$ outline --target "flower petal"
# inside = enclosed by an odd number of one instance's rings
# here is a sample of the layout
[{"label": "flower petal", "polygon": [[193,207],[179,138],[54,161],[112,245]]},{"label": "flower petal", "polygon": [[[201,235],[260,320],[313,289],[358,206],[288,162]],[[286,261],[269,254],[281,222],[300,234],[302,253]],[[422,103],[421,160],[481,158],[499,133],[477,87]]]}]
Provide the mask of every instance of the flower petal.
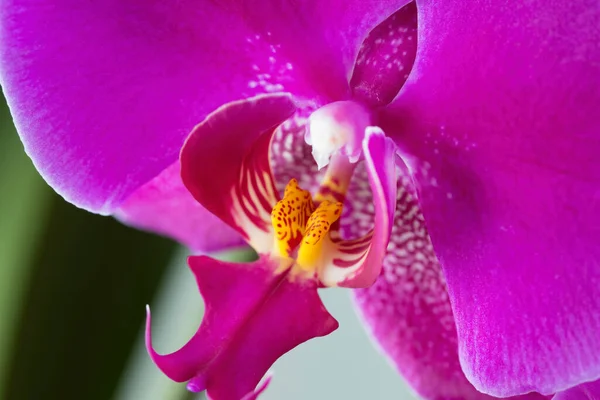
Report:
[{"label": "flower petal", "polygon": [[258,96],[251,99],[234,102],[221,107],[195,128],[188,138],[181,152],[181,171],[183,183],[196,200],[209,211],[242,234],[251,246],[259,253],[269,253],[274,243],[271,222],[271,211],[280,197],[274,185],[269,160],[271,138],[276,127],[295,112],[295,107],[290,97],[284,94]]},{"label": "flower petal", "polygon": [[[369,332],[399,372],[423,399],[445,399],[481,400],[493,398],[477,391],[466,379],[459,363],[456,329],[444,278],[430,241],[409,174],[404,165],[399,165],[398,186],[394,225],[387,253],[383,262],[383,271],[373,286],[353,291],[355,303]],[[359,222],[373,217],[373,212],[365,207],[354,209],[356,223],[344,229],[346,234],[364,234],[369,228]],[[542,400],[541,396],[532,394],[521,398]]]},{"label": "flower petal", "polygon": [[363,43],[360,50],[350,83],[353,93],[353,97],[373,107],[377,107],[387,105],[393,100],[408,77],[416,56],[417,44],[417,10],[414,0],[399,10],[373,29]]},{"label": "flower petal", "polygon": [[[190,380],[187,388],[195,392],[207,389],[208,397],[215,400],[238,400],[247,396],[252,399],[255,388],[269,367],[283,354],[300,344],[314,337],[327,335],[337,328],[337,322],[325,309],[318,295],[315,281],[295,281],[288,279],[289,267],[283,272],[275,272],[280,268],[279,261],[264,256],[254,263],[244,264],[221,262],[205,256],[189,258],[190,267],[195,275],[199,289],[204,299],[206,312],[198,331],[185,346],[176,352],[168,355],[159,355],[153,350],[149,316],[147,321],[146,340],[148,351],[156,364],[169,378],[180,382]],[[263,384],[257,391],[265,389]]]},{"label": "flower petal", "polygon": [[468,379],[482,392],[501,397],[533,391],[550,394],[600,377],[600,245],[600,215],[597,208],[600,201],[600,124],[596,114],[600,104],[600,4],[593,0],[554,2],[534,0],[518,3],[457,1],[419,2],[419,47],[415,66],[397,101],[380,122],[383,130],[396,137],[419,184],[419,196],[432,241],[446,277],[457,326],[461,364]]},{"label": "flower petal", "polygon": [[102,2],[7,0],[0,10],[0,73],[2,84],[26,150],[46,180],[64,197],[79,206],[95,212],[110,213],[137,188],[149,181],[174,162],[185,137],[195,124],[220,105],[259,93],[288,90],[317,101],[330,97],[337,99],[348,95],[347,79],[360,43],[370,29],[403,4],[402,0],[367,3],[360,1],[312,1],[298,2],[263,1],[252,5],[238,0],[223,2],[110,0]]},{"label": "flower petal", "polygon": [[332,286],[337,285],[345,287],[366,287],[371,285],[379,274],[391,233],[394,215],[396,196],[396,146],[378,127],[368,127],[363,142],[363,149],[370,188],[374,195],[374,228],[364,236],[351,240],[333,240],[330,244],[329,251],[324,251],[320,261],[321,279],[325,285]]},{"label": "flower petal", "polygon": [[600,381],[590,382],[581,384],[573,388],[567,390],[563,392],[557,393],[553,398],[553,400],[596,400],[600,399]]},{"label": "flower petal", "polygon": [[115,213],[115,217],[127,224],[171,237],[187,246],[194,251],[206,253],[242,245],[244,241],[240,234],[224,223],[199,204],[184,186],[180,176],[180,163],[177,161],[152,180],[138,189],[124,201]]}]

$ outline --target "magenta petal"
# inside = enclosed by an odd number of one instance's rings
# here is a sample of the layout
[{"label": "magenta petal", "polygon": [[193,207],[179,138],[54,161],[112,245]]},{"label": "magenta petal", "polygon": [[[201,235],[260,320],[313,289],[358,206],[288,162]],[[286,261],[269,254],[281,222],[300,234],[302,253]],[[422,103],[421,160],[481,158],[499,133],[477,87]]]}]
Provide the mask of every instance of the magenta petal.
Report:
[{"label": "magenta petal", "polygon": [[600,400],[600,381],[593,381],[595,382],[584,383],[560,393],[557,393],[553,398],[553,400]]},{"label": "magenta petal", "polygon": [[381,123],[387,134],[394,132],[419,185],[420,199],[432,241],[446,278],[457,325],[461,363],[468,379],[482,392],[502,397],[535,390],[547,395],[600,377],[600,246],[598,240],[600,233],[600,121],[596,116],[600,105],[600,3],[593,0],[556,1],[533,0],[510,5],[500,2],[419,2],[419,49],[414,69],[392,109]]},{"label": "magenta petal", "polygon": [[313,98],[343,97],[348,95],[347,79],[360,43],[370,29],[401,5],[394,1],[367,3],[360,1],[313,1],[297,2],[263,1],[251,4],[234,0],[225,2],[112,0],[92,2],[70,0],[42,1],[7,0],[0,10],[0,75],[2,84],[27,152],[47,181],[62,195],[79,206],[99,213],[110,213],[135,190],[173,163],[188,132],[210,112],[222,104],[259,93],[285,90]]},{"label": "magenta petal", "polygon": [[374,29],[364,41],[360,50],[350,83],[354,97],[373,107],[387,105],[393,100],[408,77],[416,56],[417,44],[417,10],[415,2],[411,2],[389,17]]},{"label": "magenta petal", "polygon": [[171,237],[187,246],[194,251],[201,252],[212,252],[235,246],[243,245],[244,241],[240,234],[224,223],[208,211],[195,200],[183,184],[180,175],[180,163],[177,161],[152,180],[138,189],[123,202],[114,215],[123,222],[139,228],[151,231]]},{"label": "magenta petal", "polygon": [[[162,356],[153,351],[150,330],[150,317],[147,322],[147,348],[153,360],[162,371],[173,380],[181,382],[191,380],[187,387],[193,391],[207,390],[208,397],[215,400],[238,400],[246,397],[250,398],[260,380],[276,359],[296,346],[312,338],[327,335],[337,328],[337,323],[325,309],[317,293],[315,281],[295,281],[288,279],[289,269],[282,273],[275,273],[279,262],[264,256],[256,262],[249,264],[226,263],[203,256],[189,258],[190,266],[196,277],[197,283],[205,302],[205,316],[197,332],[188,343],[175,353]],[[265,389],[263,384],[257,391]]]},{"label": "magenta petal", "polygon": [[[353,291],[354,299],[368,331],[399,372],[422,398],[429,400],[455,399],[466,400],[488,400],[494,397],[480,393],[467,380],[460,366],[458,355],[458,343],[453,316],[444,278],[430,241],[409,174],[403,164],[399,162],[398,188],[393,231],[383,265],[383,269],[375,284],[367,288]],[[542,396],[531,394],[520,398],[531,400],[542,400]],[[364,210],[355,210],[372,217]]]},{"label": "magenta petal", "polygon": [[279,199],[279,195],[274,185],[269,156],[271,140],[275,128],[293,114],[296,108],[290,97],[284,94],[264,95],[228,104],[220,108],[195,128],[188,138],[181,152],[181,173],[184,184],[196,200],[212,213],[242,234],[252,247],[259,253],[267,253],[272,249],[273,243],[271,220],[271,210]]}]

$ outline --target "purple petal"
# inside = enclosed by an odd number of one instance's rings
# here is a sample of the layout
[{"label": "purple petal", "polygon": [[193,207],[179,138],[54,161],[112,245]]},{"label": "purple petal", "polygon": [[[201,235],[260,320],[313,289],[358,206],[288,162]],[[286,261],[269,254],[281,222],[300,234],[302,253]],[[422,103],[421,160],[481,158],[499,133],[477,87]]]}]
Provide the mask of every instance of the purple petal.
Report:
[{"label": "purple petal", "polygon": [[[374,339],[414,390],[425,399],[459,399],[476,400],[493,398],[477,391],[466,379],[459,363],[456,329],[443,275],[433,250],[410,178],[403,165],[399,165],[400,172],[397,183],[398,188],[393,229],[387,253],[384,259],[382,272],[375,284],[368,288],[354,291],[354,299],[366,326]],[[360,222],[374,217],[373,212],[366,207],[354,203],[353,216],[356,223],[344,229],[346,235],[362,234],[368,229]],[[526,399],[542,399],[536,395],[529,395]],[[371,203],[371,198],[363,198],[363,203]]]},{"label": "purple petal", "polygon": [[[458,344],[452,311],[443,275],[433,250],[409,175],[404,166],[399,162],[398,189],[393,231],[381,274],[373,286],[353,291],[354,299],[366,326],[374,339],[415,391],[425,399],[455,399],[478,400],[494,398],[477,391],[466,379],[458,359]],[[354,208],[356,225],[346,228],[346,234],[362,233],[360,221],[374,216],[367,208]],[[542,396],[531,394],[518,398],[542,400]]]},{"label": "purple petal", "polygon": [[[190,266],[195,275],[199,289],[204,299],[206,312],[203,320],[197,332],[186,345],[176,352],[168,355],[159,355],[153,350],[149,316],[147,321],[146,340],[148,350],[155,363],[169,378],[180,382],[189,380],[188,389],[195,391],[207,390],[208,397],[215,400],[238,400],[245,397],[253,398],[256,386],[276,359],[298,345],[314,337],[327,335],[337,328],[337,322],[325,309],[317,293],[316,281],[303,281],[288,279],[289,268],[283,272],[274,272],[280,267],[279,262],[264,256],[252,264],[240,264],[221,262],[205,256],[189,258]],[[264,390],[264,384],[258,388],[257,392]]]},{"label": "purple petal", "polygon": [[600,399],[600,381],[593,381],[595,382],[584,383],[560,393],[557,393],[553,398],[553,400],[596,400]]},{"label": "purple petal", "polygon": [[600,215],[597,208],[600,201],[600,124],[596,114],[600,104],[600,29],[600,4],[592,0],[557,2],[534,0],[508,6],[501,2],[419,2],[419,49],[413,71],[392,109],[381,120],[382,127],[390,136],[394,132],[419,185],[419,196],[432,241],[446,277],[458,331],[460,361],[466,376],[479,390],[499,397],[534,391],[550,394],[600,377],[600,267]]},{"label": "purple petal", "polygon": [[373,29],[363,43],[359,53],[350,83],[354,97],[373,107],[388,105],[395,97],[406,80],[414,62],[417,48],[417,11],[415,2],[411,2],[399,10]]},{"label": "purple petal", "polygon": [[123,222],[139,228],[159,233],[173,238],[197,252],[210,252],[241,245],[245,242],[240,234],[224,223],[199,204],[184,186],[180,176],[180,163],[177,161],[152,180],[138,189],[124,201],[114,215]]},{"label": "purple petal", "polygon": [[26,150],[46,180],[64,197],[79,206],[95,212],[110,213],[128,196],[173,163],[188,132],[210,112],[220,105],[259,93],[287,90],[320,102],[348,96],[347,80],[360,43],[370,29],[406,2],[401,0],[366,3],[359,1],[316,1],[295,2],[263,1],[251,5],[242,1],[213,2],[181,1],[176,2],[121,0],[86,2],[70,0],[44,1],[23,1],[9,0],[4,2],[0,11],[0,73],[2,84]]},{"label": "purple petal", "polygon": [[379,128],[369,127],[366,131],[363,143],[363,150],[370,189],[373,194],[374,214],[374,228],[358,239],[335,241],[334,251],[324,255],[330,257],[323,269],[323,282],[327,285],[338,285],[344,287],[367,287],[374,283],[379,275],[390,237],[394,221],[394,216],[396,197],[396,148],[394,144]]},{"label": "purple petal", "polygon": [[271,211],[280,197],[275,187],[269,161],[270,144],[274,129],[296,111],[290,96],[283,94],[260,96],[228,104],[218,109],[197,126],[188,138],[181,152],[181,174],[183,182],[195,199],[208,210],[240,233],[258,253],[267,253],[272,249],[273,241],[271,219]]}]

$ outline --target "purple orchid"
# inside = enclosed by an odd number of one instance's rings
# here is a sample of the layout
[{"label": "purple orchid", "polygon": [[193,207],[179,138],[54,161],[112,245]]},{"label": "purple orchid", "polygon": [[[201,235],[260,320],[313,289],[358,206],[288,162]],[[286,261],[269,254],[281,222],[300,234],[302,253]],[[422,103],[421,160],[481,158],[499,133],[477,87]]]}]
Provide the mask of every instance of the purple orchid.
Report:
[{"label": "purple orchid", "polygon": [[317,297],[317,288],[335,286],[353,287],[357,306],[373,336],[418,394],[429,399],[487,399],[497,397],[583,399],[600,395],[600,244],[600,160],[600,124],[593,114],[600,105],[600,5],[595,0],[504,2],[456,1],[408,1],[201,2],[108,1],[100,2],[6,0],[1,7],[0,77],[25,148],[46,180],[69,201],[93,212],[115,215],[126,223],[172,236],[199,253],[249,243],[260,256],[250,264],[223,263],[204,256],[190,256],[189,263],[206,304],[206,314],[196,334],[180,351],[162,356],[152,350],[148,316],[147,342],[151,357],[166,375],[218,400],[254,399],[269,383],[261,379],[278,356],[310,338],[331,333],[338,325]]}]

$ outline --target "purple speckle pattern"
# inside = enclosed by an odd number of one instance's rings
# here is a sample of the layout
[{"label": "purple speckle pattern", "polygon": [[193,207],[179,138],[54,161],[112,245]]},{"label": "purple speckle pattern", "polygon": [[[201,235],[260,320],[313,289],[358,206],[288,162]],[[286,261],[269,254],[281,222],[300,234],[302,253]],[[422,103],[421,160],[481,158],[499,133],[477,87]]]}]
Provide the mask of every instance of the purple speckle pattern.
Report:
[{"label": "purple speckle pattern", "polygon": [[309,108],[300,110],[291,118],[287,120],[277,128],[272,139],[271,148],[271,166],[275,180],[275,186],[280,193],[283,193],[286,185],[293,178],[297,179],[300,187],[311,192],[314,195],[318,189],[321,180],[325,173],[325,169],[319,171],[311,153],[311,147],[307,145],[304,138],[309,114],[313,110]]}]

